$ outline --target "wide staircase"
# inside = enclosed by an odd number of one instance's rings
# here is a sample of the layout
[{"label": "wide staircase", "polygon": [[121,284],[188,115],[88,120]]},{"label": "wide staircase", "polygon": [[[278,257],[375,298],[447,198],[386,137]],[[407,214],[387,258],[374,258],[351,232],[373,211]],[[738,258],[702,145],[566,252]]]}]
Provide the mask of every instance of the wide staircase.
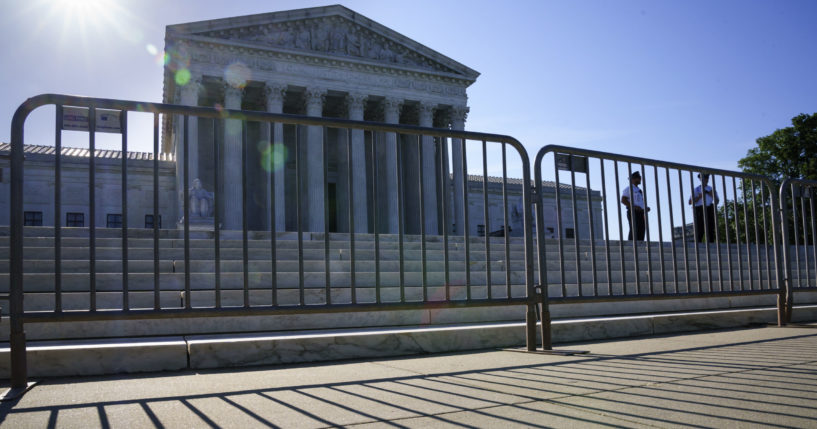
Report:
[{"label": "wide staircase", "polygon": [[[250,316],[189,317],[26,324],[27,340],[42,347],[29,349],[40,375],[212,367],[524,345],[524,306],[516,305],[439,307],[421,302],[481,300],[491,299],[526,297],[525,251],[523,238],[501,238],[471,238],[466,246],[463,237],[449,236],[447,257],[442,236],[403,236],[402,248],[397,235],[354,234],[354,268],[349,234],[304,233],[300,250],[296,232],[276,233],[274,271],[270,232],[249,232],[247,241],[246,284],[243,240],[240,231],[221,231],[217,258],[213,231],[190,231],[189,294],[185,294],[185,244],[181,230],[161,230],[156,257],[152,230],[131,229],[127,249],[127,291],[129,309],[153,309],[157,301],[162,309],[233,307],[277,308],[282,311]],[[677,243],[649,243],[582,241],[577,249],[572,242],[547,241],[545,259],[555,336],[564,341],[657,333],[656,322],[632,321],[649,314],[773,307],[777,300],[773,294],[704,296],[688,299],[659,299],[664,294],[776,289],[773,248],[753,245],[700,245]],[[96,229],[95,270],[92,277],[88,228],[63,228],[61,243],[61,304],[63,312],[88,312],[91,302],[91,284],[94,277],[97,311],[122,310],[124,294],[121,229]],[[54,230],[47,227],[26,227],[24,241],[24,307],[29,312],[54,312],[56,303]],[[388,311],[342,311],[299,313],[293,309],[378,303],[415,303]],[[0,229],[0,294],[9,294],[9,228]],[[176,364],[156,363],[135,349],[141,344],[176,350]],[[98,359],[78,370],[64,367],[67,350],[78,352],[90,348]],[[816,276],[814,248],[800,248],[800,278]],[[660,329],[679,330],[721,325],[669,318]],[[4,323],[0,323],[0,341],[8,341],[8,305],[1,301]],[[583,319],[592,321],[559,328],[559,320]],[[533,243],[534,281],[538,284],[538,260]],[[770,319],[772,309],[763,315],[734,323]],[[616,315],[620,322],[590,320]],[[69,358],[89,362],[84,355]],[[814,293],[805,302],[817,302]]]}]

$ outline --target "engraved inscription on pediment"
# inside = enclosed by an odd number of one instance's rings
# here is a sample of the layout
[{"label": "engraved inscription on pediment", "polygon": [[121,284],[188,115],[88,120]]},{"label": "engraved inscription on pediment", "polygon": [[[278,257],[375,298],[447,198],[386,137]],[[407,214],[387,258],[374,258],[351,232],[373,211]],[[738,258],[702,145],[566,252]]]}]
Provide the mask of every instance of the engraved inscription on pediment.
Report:
[{"label": "engraved inscription on pediment", "polygon": [[206,32],[200,34],[207,37],[245,41],[288,49],[318,52],[333,55],[352,57],[443,72],[453,73],[457,72],[406,47],[350,21],[339,17],[328,17],[268,24],[224,30]]}]

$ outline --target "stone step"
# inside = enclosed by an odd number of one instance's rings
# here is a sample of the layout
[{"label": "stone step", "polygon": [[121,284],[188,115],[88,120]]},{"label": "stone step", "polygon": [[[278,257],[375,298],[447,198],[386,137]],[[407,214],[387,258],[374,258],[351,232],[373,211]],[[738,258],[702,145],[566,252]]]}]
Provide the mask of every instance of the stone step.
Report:
[{"label": "stone step", "polygon": [[[755,271],[741,271],[723,272],[702,270],[699,275],[697,271],[690,271],[688,277],[686,271],[660,273],[661,271],[639,271],[611,271],[609,281],[614,283],[625,282],[631,283],[668,282],[693,280],[717,283],[724,282],[768,282],[770,273],[765,270]],[[445,274],[439,270],[425,273],[426,285],[465,285],[468,280],[473,285],[486,285],[488,278],[485,271],[471,271],[469,280],[464,271],[450,271],[447,283]],[[401,285],[401,276],[399,272],[355,272],[355,287],[373,287],[378,284],[382,287],[396,287]],[[23,273],[24,292],[52,292],[55,287],[55,276],[51,273]],[[66,292],[86,292],[90,290],[91,276],[87,273],[64,273],[61,277],[61,289]],[[119,273],[95,273],[95,287],[97,291],[123,291],[123,275]],[[128,289],[132,291],[152,291],[155,286],[153,273],[134,273],[128,275]],[[183,290],[185,283],[185,273],[162,273],[158,276],[159,288],[166,291]],[[212,273],[190,273],[190,287],[194,290],[213,290],[216,286],[216,276]],[[249,289],[269,289],[272,284],[272,272],[249,272],[247,279]],[[244,281],[243,272],[222,272],[219,277],[221,289],[243,289]],[[279,289],[298,289],[300,284],[300,274],[296,272],[277,272],[275,278]],[[327,284],[325,272],[305,272],[303,278],[304,288],[325,288]],[[579,277],[576,271],[564,271],[564,281],[560,272],[547,272],[547,283],[578,283]],[[333,287],[349,287],[353,284],[351,272],[329,272],[329,284]],[[423,272],[407,271],[402,274],[402,285],[412,287],[423,286]],[[607,272],[597,272],[594,280],[593,271],[581,271],[581,283],[608,283]],[[506,271],[491,271],[491,285],[505,284]],[[525,280],[525,271],[510,271],[511,284],[523,284]],[[9,292],[9,274],[0,274],[0,292]],[[538,273],[534,273],[534,280],[538,279]]]},{"label": "stone step", "polygon": [[[453,323],[425,326],[378,327],[365,329],[328,329],[281,332],[263,330],[252,333],[207,334],[140,338],[112,338],[88,340],[31,341],[27,345],[28,375],[34,377],[92,375],[225,367],[278,364],[407,355],[522,346],[525,341],[525,324],[518,320],[488,323]],[[768,306],[718,312],[695,312],[656,314],[645,316],[555,320],[552,326],[553,340],[558,343],[600,340],[614,338],[746,326],[759,323],[773,323],[776,319],[776,310]],[[797,306],[794,312],[795,322],[813,320],[817,315],[817,306]],[[0,377],[10,376],[8,343],[0,345]],[[524,312],[523,306],[509,308],[519,314]],[[169,322],[167,320],[139,322],[141,324]]]}]

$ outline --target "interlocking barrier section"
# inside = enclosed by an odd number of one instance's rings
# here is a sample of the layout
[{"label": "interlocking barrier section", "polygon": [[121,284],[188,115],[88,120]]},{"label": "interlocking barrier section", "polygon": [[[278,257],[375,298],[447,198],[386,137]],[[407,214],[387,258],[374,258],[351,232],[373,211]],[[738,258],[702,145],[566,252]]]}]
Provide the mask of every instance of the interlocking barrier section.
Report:
[{"label": "interlocking barrier section", "polygon": [[787,179],[780,185],[780,202],[782,221],[782,257],[784,261],[784,279],[786,287],[786,322],[791,322],[791,311],[794,293],[798,291],[817,291],[817,252],[815,245],[817,238],[817,218],[815,214],[817,203],[817,181],[812,181],[797,179]]},{"label": "interlocking barrier section", "polygon": [[[530,183],[530,163],[521,143],[508,136],[371,122],[46,94],[30,98],[18,108],[12,120],[9,291],[10,299],[12,388],[26,387],[25,323],[154,318],[199,317],[513,305],[526,305],[528,350],[535,349],[537,296],[534,292],[531,186],[516,185],[521,213],[519,237],[510,237],[508,167],[515,166],[525,184]],[[24,231],[24,126],[29,113],[45,105],[55,105],[53,224],[53,248],[37,258],[54,259],[46,282],[36,280],[37,274],[23,269],[27,258]],[[152,233],[148,239],[129,213],[129,185],[136,185],[128,154],[128,123],[140,115],[149,115],[153,125],[153,147],[147,184],[152,180]],[[182,196],[176,204],[183,218],[177,230],[165,211],[165,226],[160,230],[160,166],[160,128],[174,133]],[[63,193],[65,153],[62,142],[67,110],[87,133],[87,182],[84,190]],[[121,159],[103,165],[96,144],[99,112],[118,117],[119,125],[111,131],[120,135]],[[268,171],[262,174],[270,219],[253,220],[250,176],[259,163]],[[60,225],[65,206],[87,197],[89,222],[85,228]],[[274,162],[248,135],[254,132],[266,142],[266,149],[289,152],[290,176],[276,174]],[[119,205],[118,228],[101,228],[101,200]],[[119,188],[101,195],[96,191],[99,176],[119,168]],[[279,224],[276,192],[284,193],[283,179],[293,201],[285,208],[289,221]],[[482,175],[468,176],[467,160],[481,160]],[[344,202],[330,200],[330,187],[346,187]],[[191,158],[199,172],[208,171],[209,178],[196,183],[191,174]],[[80,271],[64,272],[65,249],[71,249],[70,258]],[[481,216],[483,237],[478,237],[468,216]],[[489,216],[489,185],[493,187],[494,213],[493,222]],[[212,142],[189,137],[211,130]],[[489,161],[502,176],[489,178]],[[468,210],[474,201],[481,201],[484,211]],[[214,184],[211,195],[202,190],[202,182]],[[252,222],[268,226],[259,231]],[[208,266],[193,273],[196,264]]]},{"label": "interlocking barrier section", "polygon": [[[548,303],[658,299],[673,299],[715,296],[777,294],[779,323],[786,321],[785,293],[776,249],[780,240],[775,186],[769,179],[762,176],[595,151],[548,145],[538,152],[535,162],[537,239],[539,282],[544,293],[543,332],[546,347],[550,347]],[[553,199],[542,198],[543,173],[561,189]],[[699,187],[703,180],[709,180],[701,192]],[[547,218],[556,226],[548,229]],[[630,180],[637,173],[639,179]]]}]

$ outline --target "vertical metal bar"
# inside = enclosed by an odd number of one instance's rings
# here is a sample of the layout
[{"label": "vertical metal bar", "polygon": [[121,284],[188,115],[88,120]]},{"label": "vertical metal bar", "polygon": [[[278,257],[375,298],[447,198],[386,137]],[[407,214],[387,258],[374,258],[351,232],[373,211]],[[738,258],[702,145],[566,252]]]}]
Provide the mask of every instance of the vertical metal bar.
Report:
[{"label": "vertical metal bar", "polygon": [[463,204],[463,215],[464,223],[463,227],[464,237],[464,249],[465,272],[466,300],[472,300],[470,262],[470,232],[468,190],[468,182],[466,145],[466,138],[460,139],[461,149],[462,182]]},{"label": "vertical metal bar", "polygon": [[[685,279],[686,283],[686,292],[691,293],[690,273],[689,266],[689,258],[687,246],[687,240],[685,212],[686,212],[684,204],[684,193],[682,172],[679,168],[678,172],[679,194],[679,201],[681,209],[682,233],[682,241],[684,256]],[[694,215],[694,207],[693,209],[693,217]],[[693,239],[694,235],[694,229],[693,232]]]},{"label": "vertical metal bar", "polygon": [[[560,178],[558,166],[557,153],[554,153],[554,167],[555,189],[556,214],[558,233],[558,258],[560,273],[560,280],[562,297],[567,297],[567,293],[564,256],[564,228],[562,223],[562,219],[560,183]],[[546,252],[546,246],[544,251]]]},{"label": "vertical metal bar", "polygon": [[241,125],[242,129],[241,150],[242,202],[242,264],[243,286],[243,307],[249,308],[249,268],[248,235],[247,202],[247,178],[248,174],[247,169],[248,133],[247,121],[242,118]]},{"label": "vertical metal bar", "polygon": [[153,266],[154,270],[153,275],[154,288],[153,292],[154,306],[154,310],[158,310],[161,308],[160,293],[159,233],[159,122],[159,113],[154,113],[153,118]]},{"label": "vertical metal bar", "polygon": [[540,326],[543,349],[548,350],[552,349],[551,320],[549,309],[549,288],[546,267],[546,247],[544,235],[544,220],[543,207],[544,205],[542,187],[543,187],[541,162],[546,153],[541,151],[537,155],[534,167],[534,173],[536,218],[537,255],[538,259],[538,271],[541,296],[541,322]]},{"label": "vertical metal bar", "polygon": [[[269,176],[269,189],[270,209],[270,240],[271,262],[271,298],[272,306],[278,306],[277,267],[277,211],[275,193],[276,181],[275,183],[276,168],[285,168],[285,160],[276,160],[277,153],[275,144],[283,144],[283,142],[275,142],[275,130],[276,124],[273,122],[267,122],[267,134],[270,138],[270,155],[267,160],[266,164]],[[276,161],[280,164],[276,167]]]},{"label": "vertical metal bar", "polygon": [[791,194],[790,192],[791,200],[793,221],[792,224],[794,240],[794,257],[796,268],[796,273],[797,283],[795,284],[793,276],[789,277],[789,281],[793,287],[797,287],[801,286],[800,276],[801,268],[800,263],[799,244],[797,202],[797,195],[795,192],[795,186],[792,181],[791,187]]},{"label": "vertical metal bar", "polygon": [[10,159],[11,171],[10,200],[10,236],[9,287],[10,325],[9,332],[10,354],[9,360],[11,368],[10,379],[11,388],[27,388],[27,378],[26,341],[23,321],[24,307],[23,275],[24,243],[23,213],[24,207],[23,189],[24,173],[24,124],[27,114],[21,107],[15,112],[11,127],[11,144]]},{"label": "vertical metal bar", "polygon": [[[503,218],[505,262],[505,274],[506,296],[507,298],[511,298],[512,294],[511,286],[510,255],[510,243],[508,227],[508,211],[507,207],[508,203],[507,194],[507,170],[506,147],[506,143],[502,141],[502,168],[503,180],[502,184],[503,188]],[[523,184],[525,187],[527,184]]]},{"label": "vertical metal bar", "polygon": [[719,282],[719,291],[723,291],[723,276],[720,239],[719,233],[717,212],[718,208],[718,202],[716,196],[718,195],[716,186],[717,182],[716,178],[713,174],[711,177],[712,182],[714,213],[713,213],[715,228],[714,234],[715,236],[717,259],[717,270]]},{"label": "vertical metal bar", "polygon": [[443,247],[445,290],[445,300],[450,301],[450,273],[449,246],[448,242],[449,234],[448,206],[447,201],[453,197],[453,186],[449,187],[448,169],[449,162],[448,157],[448,146],[445,138],[440,138],[441,155],[440,164],[440,176],[442,179],[440,184],[442,191],[440,194],[442,199],[443,239]]},{"label": "vertical metal bar", "polygon": [[[672,187],[670,181],[670,168],[665,168],[665,173],[667,189],[667,198],[669,211],[670,225],[670,233],[673,234],[671,243],[672,261],[673,273],[674,293],[678,293],[678,276],[677,257],[676,244],[674,239],[674,235],[672,232],[674,228],[674,217],[672,201]],[[684,233],[684,225],[680,228]],[[681,207],[683,210],[683,201]],[[684,238],[682,234],[682,242]],[[666,293],[666,289],[662,292]],[[683,198],[682,194],[680,198]]]},{"label": "vertical metal bar", "polygon": [[[604,159],[599,157],[600,165],[600,171],[602,190],[602,211],[604,226],[605,260],[607,279],[607,296],[612,295],[612,288],[610,243],[608,211],[606,195],[607,195],[606,186],[606,176],[604,170]],[[615,205],[619,205],[617,201]]]},{"label": "vertical metal bar", "polygon": [[750,290],[754,290],[754,281],[752,273],[753,266],[752,265],[752,258],[750,244],[749,218],[747,208],[747,190],[745,178],[741,178],[741,189],[743,196],[743,200],[742,204],[744,215],[744,225],[747,259],[747,264],[748,268],[747,272],[750,286]]},{"label": "vertical metal bar", "polygon": [[[618,225],[620,238],[619,243],[619,254],[620,270],[622,289],[622,295],[626,295],[625,269],[624,252],[624,244],[623,225],[621,209],[621,192],[619,182],[618,161],[614,161],[614,174],[616,189],[616,202],[618,221]],[[559,212],[556,216],[560,216]],[[628,182],[629,184],[629,177]]]},{"label": "vertical metal bar", "polygon": [[814,256],[815,278],[815,284],[812,286],[817,286],[817,218],[815,218],[815,204],[817,201],[817,195],[814,194],[817,190],[812,184],[810,187],[810,206],[812,233],[812,252]]},{"label": "vertical metal bar", "polygon": [[190,230],[189,220],[190,212],[189,177],[189,116],[183,115],[183,156],[184,160],[183,193],[184,244],[184,305],[186,309],[190,309],[192,300],[190,278],[191,274],[190,259],[190,238],[189,234]]},{"label": "vertical metal bar", "polygon": [[[327,305],[331,305],[331,290],[330,253],[329,248],[330,244],[329,237],[329,204],[328,185],[329,181],[328,176],[328,127],[322,127],[322,162],[324,183],[323,192],[324,202],[323,206],[324,210],[324,261],[325,291],[325,300]],[[348,204],[352,204],[352,200],[349,200]],[[341,179],[338,177],[336,183]]]},{"label": "vertical metal bar", "polygon": [[[788,203],[787,202],[787,187],[791,179],[787,179],[780,185],[778,205],[774,201],[774,193],[770,193],[772,196],[773,217],[771,222],[775,225],[781,225],[780,231],[781,237],[780,249],[777,242],[778,234],[773,234],[773,241],[776,249],[775,254],[775,264],[779,291],[778,296],[778,325],[782,326],[790,321],[790,307],[793,289],[791,274],[791,262],[789,253],[790,243]],[[781,218],[775,218],[779,214]],[[789,197],[794,197],[790,193]]]},{"label": "vertical metal bar", "polygon": [[96,311],[97,304],[96,299],[96,222],[95,180],[96,150],[95,146],[96,114],[95,107],[91,106],[89,109],[89,251],[90,303],[90,311]]},{"label": "vertical metal bar", "polygon": [[[757,265],[758,283],[759,289],[763,290],[762,283],[762,278],[763,280],[762,272],[761,255],[760,255],[758,223],[757,204],[756,202],[757,198],[756,190],[754,180],[750,180],[752,200],[752,207],[754,228],[755,238],[754,248],[757,259]],[[751,252],[750,255],[751,258]]]},{"label": "vertical metal bar", "polygon": [[589,157],[585,157],[585,161],[587,168],[585,173],[586,181],[586,193],[590,239],[591,265],[593,281],[594,296],[598,296],[598,284],[595,249],[595,228],[593,222],[593,212],[591,200],[590,178]]},{"label": "vertical metal bar", "polygon": [[55,312],[59,313],[62,312],[62,284],[61,225],[61,215],[62,211],[61,204],[62,172],[62,147],[61,140],[63,109],[63,105],[56,105],[55,132],[55,173],[54,206],[54,264],[55,298]]},{"label": "vertical metal bar", "polygon": [[379,188],[378,184],[379,182],[378,177],[379,171],[377,159],[378,137],[379,133],[372,131],[372,151],[373,155],[372,172],[372,184],[374,229],[374,248],[375,276],[375,297],[378,304],[381,302],[380,274],[380,254],[379,231],[379,214],[377,196]]},{"label": "vertical metal bar", "polygon": [[304,276],[304,262],[303,239],[302,201],[301,200],[302,186],[301,163],[301,134],[302,130],[301,126],[296,125],[295,134],[296,138],[295,153],[296,196],[296,223],[298,246],[299,287],[299,306],[305,306]]},{"label": "vertical metal bar", "polygon": [[[704,229],[705,241],[704,245],[705,247],[708,281],[707,280],[709,292],[713,292],[711,263],[710,244],[710,234],[714,234],[714,232],[709,230],[708,223],[708,219],[709,217],[703,185],[703,172],[701,175],[701,182],[703,221],[704,225],[702,226]],[[699,282],[699,290],[701,287],[701,282]],[[713,196],[713,205],[714,203],[714,194]]]},{"label": "vertical metal bar", "polygon": [[213,119],[213,175],[214,179],[213,183],[214,205],[213,211],[214,215],[214,232],[213,236],[214,242],[214,263],[216,307],[221,309],[222,303],[221,276],[220,237],[221,229],[219,211],[219,181],[220,159],[220,151],[218,143],[218,136],[224,134],[220,132],[223,128],[224,121],[220,119]]},{"label": "vertical metal bar", "polygon": [[726,240],[727,254],[728,260],[729,282],[729,290],[732,291],[734,287],[733,282],[732,260],[731,247],[729,236],[728,206],[727,191],[725,176],[722,176],[722,185],[724,196],[724,233]]},{"label": "vertical metal bar", "polygon": [[737,203],[738,197],[735,176],[731,177],[732,181],[733,192],[734,198],[733,204],[735,220],[735,236],[737,252],[738,268],[738,274],[740,282],[740,290],[743,291],[744,287],[742,265],[742,259],[740,245],[740,237],[738,212]]},{"label": "vertical metal bar", "polygon": [[[695,203],[694,198],[691,197],[692,201],[693,215],[693,229],[695,237],[694,247],[696,268],[697,292],[701,293],[702,289],[701,265],[700,258],[700,253],[698,247],[698,229],[704,227],[703,225],[698,225],[695,221]],[[694,197],[695,190],[693,178],[693,172],[689,170],[689,181],[691,192]],[[705,203],[705,198],[703,195],[703,187],[701,185],[702,203]],[[702,204],[702,209],[706,208]]]},{"label": "vertical metal bar", "polygon": [[766,257],[767,284],[768,288],[771,289],[773,288],[772,283],[771,273],[770,258],[768,241],[768,225],[766,211],[766,199],[764,190],[766,187],[764,181],[760,181],[760,186],[762,206],[763,232],[764,242],[764,246]]},{"label": "vertical metal bar", "polygon": [[121,146],[121,191],[122,247],[121,251],[122,255],[122,281],[123,299],[122,306],[124,311],[128,311],[130,306],[129,301],[128,266],[128,215],[127,192],[128,187],[127,176],[127,161],[128,155],[127,132],[127,111],[124,110],[120,112],[121,137],[122,141]]},{"label": "vertical metal bar", "polygon": [[647,269],[648,273],[650,294],[654,294],[654,279],[652,267],[652,259],[650,234],[650,230],[648,220],[648,210],[649,206],[648,201],[647,183],[644,164],[641,164],[640,168],[643,182],[642,183],[643,190],[642,191],[644,206],[644,210],[643,212],[646,243],[647,259]]},{"label": "vertical metal bar", "polygon": [[808,228],[805,203],[806,198],[805,193],[806,186],[804,184],[801,188],[801,193],[800,198],[801,206],[803,229],[804,262],[806,274],[805,279],[805,287],[808,287],[808,281],[811,277],[809,264],[808,257]]},{"label": "vertical metal bar", "polygon": [[396,134],[395,139],[396,167],[397,201],[398,225],[399,280],[400,296],[400,303],[405,302],[405,281],[404,258],[404,218],[403,214],[404,206],[403,170],[402,165],[403,160],[402,153],[402,134]]},{"label": "vertical metal bar", "polygon": [[347,134],[346,138],[347,146],[347,176],[347,184],[349,199],[349,203],[347,204],[348,212],[348,226],[350,241],[350,284],[351,304],[357,303],[356,294],[356,260],[355,237],[355,207],[354,200],[355,202],[354,190],[352,180],[352,172],[357,168],[365,168],[365,160],[363,166],[357,166],[353,165],[352,148],[352,129],[346,128]]},{"label": "vertical metal bar", "polygon": [[424,201],[425,197],[423,183],[424,178],[423,147],[422,135],[417,135],[418,159],[418,180],[420,221],[421,243],[421,257],[422,283],[423,302],[427,301],[428,297],[427,284],[427,265],[426,233],[425,222],[426,222]]},{"label": "vertical metal bar", "polygon": [[[485,251],[487,297],[492,300],[492,286],[490,248],[490,222],[488,200],[488,186],[487,163],[487,144],[486,140],[482,140],[482,147],[483,171],[483,204]],[[537,205],[540,205],[541,197],[539,193],[537,193]],[[544,244],[541,239],[539,244],[541,253]]]},{"label": "vertical metal bar", "polygon": [[574,169],[572,168],[574,157],[571,153],[569,156],[571,185],[571,201],[574,236],[574,253],[577,287],[577,292],[578,296],[583,296],[583,290],[580,254],[580,248],[578,224],[577,207],[575,188],[576,188],[575,175]]},{"label": "vertical metal bar", "polygon": [[[632,179],[632,166],[631,162],[627,162],[628,170],[628,185],[630,192],[629,191],[628,205],[630,217],[630,228],[632,239],[632,245],[634,260],[634,274],[636,285],[636,295],[641,295],[640,284],[640,274],[639,276],[640,264],[638,253],[637,242],[639,241],[637,231],[635,225],[636,214],[634,208],[634,190],[636,187],[632,185],[631,181]],[[623,272],[622,274],[622,280],[626,280]]]},{"label": "vertical metal bar", "polygon": [[660,189],[659,182],[659,178],[657,166],[653,165],[654,169],[655,185],[656,202],[658,222],[659,241],[658,244],[661,272],[662,295],[666,293],[666,274],[665,263],[664,248],[663,235],[662,231],[663,229],[661,213],[661,204],[659,190]]}]

